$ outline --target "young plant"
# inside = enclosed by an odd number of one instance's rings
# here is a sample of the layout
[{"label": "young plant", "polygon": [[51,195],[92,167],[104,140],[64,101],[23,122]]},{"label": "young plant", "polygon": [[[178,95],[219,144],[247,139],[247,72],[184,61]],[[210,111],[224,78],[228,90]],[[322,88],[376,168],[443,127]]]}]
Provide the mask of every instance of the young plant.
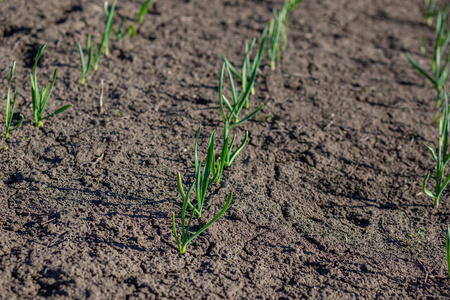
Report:
[{"label": "young plant", "polygon": [[[172,221],[173,233],[179,248],[180,254],[184,254],[186,249],[186,245],[205,230],[221,216],[226,211],[232,200],[232,193],[231,193],[227,202],[220,212],[210,221],[198,231],[194,234],[190,236],[189,231],[194,214],[200,219],[207,189],[213,181],[210,177],[212,165],[214,164],[214,140],[215,130],[211,135],[209,142],[207,155],[204,167],[202,168],[201,163],[198,159],[197,148],[198,140],[201,129],[201,125],[197,132],[194,149],[195,163],[195,173],[196,175],[194,181],[190,186],[187,193],[184,192],[181,176],[178,172],[177,179],[178,190],[183,202],[181,220],[181,239],[179,239],[176,231],[175,220],[175,215],[172,213]],[[189,199],[194,187],[196,194],[197,202],[196,206],[192,205]],[[185,225],[186,213],[188,206],[191,210],[189,220],[187,226]]]},{"label": "young plant", "polygon": [[[239,93],[236,89],[231,71],[228,68],[224,62],[222,69],[219,81],[219,102],[222,115],[225,123],[227,124],[226,129],[230,129],[241,124],[246,121],[252,117],[261,109],[263,105],[261,105],[256,109],[241,120],[239,120],[240,113],[243,109],[244,105],[248,99],[251,87],[256,79],[256,68],[252,73],[250,79],[249,84],[246,85],[246,89]],[[229,80],[231,88],[232,98],[232,103],[223,94],[223,87],[225,68],[227,71]],[[229,115],[225,112],[225,108],[229,110]],[[226,131],[226,136],[228,136],[228,130],[224,130]],[[245,74],[245,67],[244,72]]]},{"label": "young plant", "polygon": [[281,60],[281,52],[279,44],[282,27],[284,17],[283,16],[283,11],[279,13],[274,9],[273,14],[274,18],[269,22],[269,43],[268,54],[271,64],[271,69],[274,70],[276,62]]},{"label": "young plant", "polygon": [[138,21],[142,26],[144,19],[145,15],[148,13],[150,6],[153,1],[154,0],[144,0],[141,6],[140,10],[138,14]]},{"label": "young plant", "polygon": [[[247,84],[250,88],[250,93],[255,94],[254,86],[256,79],[251,81],[251,76],[255,70],[257,75],[265,43],[267,37],[267,33],[268,27],[266,27],[263,32],[260,47],[254,58],[252,66],[250,59],[250,52],[254,46],[256,39],[251,42],[249,46],[247,42],[245,44],[245,54],[244,61],[241,74],[237,70],[225,56],[222,56],[225,64],[230,72],[241,82],[243,91],[247,90]],[[249,97],[247,97],[245,103],[245,107],[248,108],[249,106]]]},{"label": "young plant", "polygon": [[22,123],[24,119],[24,115],[20,114],[21,119],[17,125],[13,128],[11,130],[11,124],[15,108],[16,101],[17,97],[17,89],[15,90],[14,95],[14,99],[12,105],[10,103],[10,96],[11,84],[15,69],[16,62],[14,61],[11,69],[8,84],[7,98],[6,107],[6,129],[5,140],[9,138],[9,133],[18,128]]},{"label": "young plant", "polygon": [[236,136],[233,136],[230,143],[230,139],[228,135],[228,125],[226,121],[224,125],[223,144],[222,153],[220,157],[218,158],[217,163],[213,162],[211,166],[212,180],[219,184],[221,175],[225,167],[230,167],[237,155],[242,151],[246,144],[248,140],[248,131],[246,131],[245,136],[242,142],[238,148],[233,151],[234,143],[235,145]]},{"label": "young plant", "polygon": [[214,164],[214,149],[215,129],[211,134],[208,146],[207,154],[204,167],[202,169],[201,163],[198,159],[197,149],[199,136],[201,129],[200,125],[196,136],[194,149],[195,163],[196,176],[195,183],[195,189],[197,200],[197,207],[195,212],[200,219],[204,202],[206,196],[206,192],[209,186],[213,182],[210,179],[212,164]]},{"label": "young plant", "polygon": [[[214,147],[210,147],[212,160],[211,167],[212,178],[210,184],[214,181],[219,183],[222,172],[225,167],[230,167],[237,155],[242,151],[248,140],[248,132],[245,133],[245,136],[241,144],[237,149],[233,151],[233,148],[236,140],[236,136],[233,136],[230,143],[229,130],[232,128],[246,121],[254,116],[262,107],[262,105],[260,106],[242,120],[238,121],[239,114],[246,99],[249,95],[251,84],[247,85],[245,90],[238,97],[232,74],[224,62],[222,69],[219,82],[219,99],[221,112],[224,119],[223,141],[222,152],[216,163],[214,160],[215,156]],[[223,94],[223,85],[225,69],[227,70],[233,97],[233,104],[232,106]],[[250,78],[250,82],[254,82],[256,74],[256,68]],[[224,106],[231,112],[227,117]],[[210,145],[213,145],[214,141],[214,135],[210,141]],[[245,61],[244,63],[244,77],[245,75]]]},{"label": "young plant", "polygon": [[284,6],[288,14],[295,10],[296,10],[298,5],[304,1],[302,0],[286,0]]},{"label": "young plant", "polygon": [[[268,28],[266,27],[263,32],[261,36],[261,43],[253,61],[253,66],[250,62],[250,52],[255,44],[256,40],[257,39],[253,39],[249,46],[245,41],[245,53],[244,62],[242,68],[242,73],[239,72],[227,58],[223,55],[222,57],[225,64],[230,71],[242,84],[242,89],[244,92],[249,84],[250,88],[250,92],[253,96],[255,93],[255,87],[254,89],[256,78],[252,81],[250,77],[256,69],[256,74],[257,74],[261,60],[262,54],[264,50],[264,46],[266,42]],[[248,96],[245,102],[245,107],[248,108],[249,106]]]},{"label": "young plant", "polygon": [[117,1],[118,0],[114,0],[113,5],[112,3],[111,9],[108,9],[109,5],[107,0],[104,3],[104,12],[107,17],[107,22],[106,20],[105,28],[101,43],[98,49],[94,48],[95,57],[94,58],[94,71],[97,71],[100,58],[104,48],[105,50],[105,56],[109,56],[109,44],[110,34],[112,29],[112,25],[114,17],[115,8]]},{"label": "young plant", "polygon": [[84,57],[83,49],[80,43],[78,43],[78,49],[79,51],[82,68],[82,74],[81,85],[84,85],[85,81],[91,65],[93,53],[92,55],[91,36],[91,34],[89,34],[88,37],[87,42],[88,58],[87,65],[86,65]]},{"label": "young plant", "polygon": [[[237,70],[227,58],[223,55],[222,57],[224,62],[231,72],[242,84],[242,89],[245,90],[248,80],[247,76],[243,77],[244,72],[247,72],[247,74],[251,74],[251,72],[250,53],[256,41],[256,37],[255,39],[253,39],[249,46],[247,42],[245,42],[245,53],[244,62],[243,66],[246,66],[246,70],[241,73],[240,74]],[[254,87],[252,85],[251,90],[251,94],[254,95],[255,93]],[[245,107],[246,106],[247,109],[249,104],[247,100]]]},{"label": "young plant", "polygon": [[436,107],[439,108],[443,99],[443,93],[448,77],[449,53],[445,57],[444,63],[442,66],[443,57],[450,40],[450,32],[447,28],[447,8],[439,10],[437,15],[436,32],[436,39],[433,56],[429,55],[424,46],[422,40],[420,40],[420,50],[424,57],[431,61],[431,73],[426,72],[411,55],[410,53],[406,53],[407,58],[415,69],[419,72],[433,84],[438,94],[438,99]]},{"label": "young plant", "polygon": [[[213,180],[219,183],[223,169],[230,166],[236,157],[242,150],[247,142],[248,138],[248,132],[246,132],[245,137],[241,144],[237,149],[233,151],[234,144],[237,136],[233,136],[230,143],[229,130],[239,125],[253,117],[258,112],[261,110],[263,105],[261,105],[252,112],[239,121],[239,117],[245,103],[248,102],[248,98],[252,87],[255,81],[262,54],[262,50],[264,46],[265,39],[262,39],[260,50],[256,56],[255,59],[248,83],[244,84],[245,88],[241,93],[238,93],[234,83],[233,73],[231,72],[226,63],[223,64],[219,81],[219,102],[222,115],[224,120],[223,143],[222,153],[217,163],[213,162],[212,169]],[[232,103],[227,99],[223,93],[223,86],[226,68],[231,89],[232,99]],[[246,72],[247,68],[247,61],[244,62],[242,78],[247,78]],[[266,35],[266,29],[263,34],[264,38]],[[229,111],[229,114],[226,113],[225,108]]]},{"label": "young plant", "polygon": [[[118,41],[122,41],[129,33],[131,37],[134,37],[136,33],[135,28],[135,27],[132,23],[124,32],[124,24],[126,19],[124,16],[122,19],[118,29],[116,30],[113,26],[112,24],[114,17],[116,0],[112,6],[110,11],[109,9],[109,5],[107,1],[104,4],[104,12],[105,16],[107,19],[107,24],[111,17],[110,31],[111,29],[115,34],[118,40]],[[109,37],[106,41],[105,46],[105,55],[108,56],[109,54]]]},{"label": "young plant", "polygon": [[448,274],[450,280],[450,226],[448,226],[446,234],[446,254],[448,266]]},{"label": "young plant", "polygon": [[422,188],[425,194],[433,198],[434,198],[434,205],[437,209],[439,206],[439,198],[441,194],[448,184],[450,180],[450,174],[444,179],[444,174],[446,165],[450,159],[449,142],[449,134],[450,130],[449,121],[450,116],[448,102],[448,97],[444,88],[444,103],[441,116],[439,130],[440,136],[438,145],[437,154],[435,152],[431,147],[425,145],[431,152],[432,156],[436,163],[436,176],[435,191],[434,193],[427,189],[426,186],[431,172],[428,172],[422,183]]},{"label": "young plant", "polygon": [[131,37],[133,37],[137,34],[136,33],[134,25],[135,24],[131,24],[124,32],[124,23],[126,18],[124,17],[123,17],[120,24],[118,29],[117,30],[113,27],[112,29],[116,36],[119,42],[123,40],[129,33]]},{"label": "young plant", "polygon": [[[298,4],[304,1],[302,0],[285,0],[285,4],[280,12],[273,10],[273,19],[269,23],[269,43],[268,54],[271,64],[272,71],[273,69],[274,71],[276,62],[281,60],[281,52],[285,50],[287,46],[287,28],[288,18],[290,13],[297,8]],[[282,45],[280,49],[280,39],[281,37]]]},{"label": "young plant", "polygon": [[[104,36],[103,35],[104,41],[105,56],[109,56],[109,43],[110,39],[109,39],[112,28],[113,30],[113,25],[112,25],[115,13],[115,8],[118,0],[114,0],[113,4],[112,5],[110,10],[108,1],[104,1],[104,13],[107,19]],[[102,42],[103,44],[103,39]]]},{"label": "young plant", "polygon": [[[205,225],[195,233],[191,235],[189,232],[194,213],[191,213],[186,226],[185,224],[186,216],[186,212],[189,201],[188,199],[184,200],[182,209],[181,222],[181,238],[178,237],[175,222],[175,215],[176,214],[172,213],[172,226],[173,234],[178,245],[180,254],[182,255],[185,253],[187,244],[190,242],[204,231],[223,215],[228,208],[230,204],[232,199],[233,193],[231,193],[225,205],[218,214]],[[190,195],[188,191],[187,197]]]},{"label": "young plant", "polygon": [[[229,67],[230,63],[227,63],[226,57],[222,68],[219,83],[219,100],[221,112],[225,122],[229,124],[227,129],[230,129],[244,122],[255,115],[262,107],[262,105],[246,117],[239,122],[239,116],[245,104],[248,104],[248,100],[251,90],[254,86],[260,63],[266,39],[268,27],[266,27],[262,34],[262,38],[259,50],[256,55],[251,69],[249,66],[249,60],[244,59],[244,63],[241,76],[233,67],[234,66]],[[231,103],[223,93],[223,86],[225,69],[227,70],[232,96],[232,101]],[[236,88],[234,81],[233,74],[237,77],[242,79],[243,85],[243,90],[239,94]],[[226,114],[224,108],[225,107],[229,110],[230,114],[228,117]],[[247,72],[250,68],[250,72],[247,76]],[[227,130],[227,137],[228,135],[228,130]],[[232,71],[233,68],[235,72]]]},{"label": "young plant", "polygon": [[44,117],[42,117],[44,111],[53,89],[56,79],[57,71],[57,67],[55,69],[52,82],[48,84],[46,88],[42,88],[39,92],[36,70],[39,59],[47,44],[45,43],[38,51],[36,56],[32,75],[30,72],[31,84],[31,88],[32,104],[34,116],[35,124],[39,129],[42,124],[42,120],[44,120],[54,116],[66,110],[72,106],[71,104],[65,106],[57,110],[53,113]]},{"label": "young plant", "polygon": [[285,3],[281,13],[283,21],[282,22],[281,32],[282,46],[281,51],[285,51],[285,50],[287,46],[287,26],[289,15],[292,11],[296,10],[297,6],[304,0],[285,0]]},{"label": "young plant", "polygon": [[435,15],[435,9],[437,1],[438,0],[425,0],[425,4],[427,7],[427,9],[422,11],[422,12],[427,19],[427,24],[430,28],[431,27],[433,23],[433,19]]}]

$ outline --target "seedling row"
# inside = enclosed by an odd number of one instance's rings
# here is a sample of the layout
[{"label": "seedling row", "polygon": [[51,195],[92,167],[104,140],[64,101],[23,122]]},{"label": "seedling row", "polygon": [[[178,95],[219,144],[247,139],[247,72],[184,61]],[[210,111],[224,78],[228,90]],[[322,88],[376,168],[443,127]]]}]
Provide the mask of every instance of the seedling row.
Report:
[{"label": "seedling row", "polygon": [[[448,71],[450,59],[450,54],[446,51],[450,41],[450,29],[447,23],[447,18],[450,5],[446,5],[437,9],[437,0],[432,0],[428,2],[428,7],[424,12],[427,22],[430,27],[435,23],[435,39],[432,55],[427,51],[422,39],[419,40],[420,50],[425,59],[431,61],[431,70],[428,71],[417,62],[410,53],[406,53],[407,58],[413,67],[426,79],[432,83],[436,91],[436,107],[437,111],[434,117],[434,123],[437,123],[439,131],[439,138],[436,151],[431,147],[425,144],[425,146],[430,152],[432,157],[436,164],[435,173],[435,186],[433,191],[427,188],[431,173],[429,170],[422,182],[422,190],[428,196],[434,199],[434,207],[438,209],[440,197],[450,182],[450,174],[445,177],[445,168],[450,159],[449,139],[450,129],[450,115],[448,99],[449,95],[446,91],[446,86],[448,79]],[[446,237],[446,254],[448,265],[448,275],[450,279],[450,226],[447,226]]]}]

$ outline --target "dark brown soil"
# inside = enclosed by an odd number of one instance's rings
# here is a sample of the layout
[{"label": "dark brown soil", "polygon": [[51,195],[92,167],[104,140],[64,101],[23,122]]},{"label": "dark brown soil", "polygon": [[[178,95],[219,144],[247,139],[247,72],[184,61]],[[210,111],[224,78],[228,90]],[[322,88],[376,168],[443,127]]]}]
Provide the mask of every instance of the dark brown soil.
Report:
[{"label": "dark brown soil", "polygon": [[[189,246],[185,256],[179,256],[171,230],[171,213],[180,214],[181,201],[176,190],[176,174],[179,170],[187,182],[193,178],[193,138],[200,122],[203,126],[199,147],[204,156],[208,135],[216,128],[220,137],[221,120],[217,91],[222,53],[235,63],[240,63],[245,40],[260,36],[274,8],[282,8],[283,0],[158,0],[135,37],[119,43],[112,37],[111,56],[101,60],[99,72],[90,74],[84,87],[79,85],[81,75],[77,43],[85,44],[88,33],[93,33],[93,42],[99,44],[104,24],[102,1],[72,0],[3,0],[0,4],[0,98],[5,99],[10,65],[18,61],[13,86],[19,90],[17,113],[25,114],[26,120],[0,150],[0,299],[219,299],[442,299],[450,296],[445,255],[445,230],[450,221],[449,192],[444,193],[439,210],[433,209],[432,200],[421,192],[421,181],[428,170],[433,170],[433,161],[423,144],[436,145],[438,130],[433,123],[435,96],[434,88],[412,69],[404,54],[408,51],[419,59],[418,38],[433,39],[433,30],[427,26],[419,8],[423,1],[306,0],[290,18],[287,48],[275,72],[270,69],[265,55],[251,105],[265,104],[262,112],[234,132],[240,141],[247,129],[251,140],[232,167],[226,170],[221,185],[213,185],[206,209],[205,221],[221,208],[230,192],[235,196],[227,213]],[[56,66],[58,78],[47,112],[71,102],[75,106],[45,123],[40,131],[32,123],[29,76],[38,47],[48,42],[37,73],[41,85],[49,81]],[[116,13],[134,20],[141,1],[119,0]],[[98,108],[102,78],[104,82],[104,114]],[[0,109],[4,121],[5,101],[0,101]]]}]

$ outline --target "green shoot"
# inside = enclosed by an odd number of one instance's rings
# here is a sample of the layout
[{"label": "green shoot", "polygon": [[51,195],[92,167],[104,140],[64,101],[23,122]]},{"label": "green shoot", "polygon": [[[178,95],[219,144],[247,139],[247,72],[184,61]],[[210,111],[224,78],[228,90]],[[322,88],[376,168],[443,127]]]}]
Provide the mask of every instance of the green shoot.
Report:
[{"label": "green shoot", "polygon": [[[188,200],[188,205],[194,212],[198,218],[201,218],[201,214],[206,194],[207,189],[214,181],[209,179],[211,172],[212,166],[214,163],[214,148],[215,130],[211,135],[209,142],[207,155],[205,165],[202,170],[201,161],[200,163],[198,159],[198,150],[197,152],[198,140],[201,129],[201,125],[200,125],[196,135],[194,146],[195,175],[195,185],[190,187],[191,190],[195,186],[195,190],[197,199],[197,207],[194,207]],[[184,202],[186,198],[186,194],[184,192],[182,185],[181,175],[178,174],[177,182],[180,195]]]},{"label": "green shoot", "polygon": [[304,1],[302,0],[286,0],[284,6],[288,14],[293,11],[296,10],[298,5]]},{"label": "green shoot", "polygon": [[214,163],[214,145],[215,131],[212,132],[209,142],[207,154],[205,164],[202,170],[201,162],[199,162],[197,152],[198,139],[201,129],[201,125],[198,130],[197,135],[195,141],[194,151],[196,176],[195,182],[196,182],[195,188],[197,199],[197,206],[196,211],[198,214],[198,218],[200,218],[206,194],[207,189],[211,183],[209,178],[211,173],[212,164]]},{"label": "green shoot", "polygon": [[138,21],[142,26],[144,19],[145,15],[148,13],[150,6],[153,1],[154,0],[144,0],[141,6],[140,10],[138,14]]},{"label": "green shoot", "polygon": [[88,59],[87,65],[86,65],[84,57],[84,55],[82,47],[80,43],[78,43],[78,49],[79,51],[82,68],[82,74],[81,85],[84,85],[86,77],[89,71],[91,64],[93,54],[92,53],[91,38],[91,34],[89,34],[88,37],[87,41]]},{"label": "green shoot", "polygon": [[217,163],[213,162],[211,166],[212,180],[219,184],[221,175],[225,167],[230,167],[232,163],[236,157],[243,149],[247,142],[248,138],[248,132],[246,132],[245,137],[240,146],[233,152],[233,147],[235,142],[236,136],[233,136],[231,143],[228,134],[228,124],[229,123],[225,122],[222,153],[220,157],[218,158]]},{"label": "green shoot", "polygon": [[423,56],[432,62],[431,73],[426,72],[411,55],[410,53],[405,53],[408,59],[414,68],[433,84],[438,94],[438,100],[436,106],[439,108],[443,99],[443,91],[447,82],[448,76],[449,54],[445,55],[445,60],[443,65],[441,65],[445,51],[450,41],[450,32],[447,28],[447,8],[438,11],[436,29],[436,41],[433,56],[429,55],[423,45],[422,40],[420,40],[420,49]]},{"label": "green shoot", "polygon": [[233,136],[230,143],[230,139],[228,135],[228,124],[229,123],[225,122],[223,139],[224,139],[221,157],[217,160],[217,164],[213,163],[211,173],[212,171],[213,178],[212,180],[219,183],[222,172],[225,167],[230,167],[237,155],[242,151],[246,144],[248,140],[248,131],[246,131],[245,136],[239,147],[238,147],[233,152],[234,143],[235,145],[236,136]]},{"label": "green shoot", "polygon": [[104,43],[105,54],[105,56],[109,56],[109,41],[110,33],[113,28],[112,24],[113,22],[115,11],[115,7],[117,3],[117,0],[114,0],[113,4],[112,5],[110,10],[108,1],[104,1],[104,13],[107,19],[107,22],[105,28],[105,32],[103,37],[104,41],[102,39],[102,43]]},{"label": "green shoot", "polygon": [[448,274],[450,280],[450,226],[448,226],[446,236],[446,254],[448,266]]},{"label": "green shoot", "polygon": [[[245,137],[241,144],[237,149],[233,151],[236,138],[234,135],[230,142],[229,130],[239,125],[248,120],[261,110],[263,105],[261,105],[252,112],[239,121],[239,117],[243,107],[248,101],[249,95],[256,79],[257,74],[263,51],[268,28],[263,31],[260,48],[254,60],[253,65],[250,69],[249,77],[247,77],[247,70],[249,70],[249,60],[244,59],[244,63],[241,76],[243,84],[243,89],[240,94],[237,90],[234,82],[233,73],[237,78],[236,73],[230,69],[226,59],[222,67],[219,83],[219,102],[222,115],[224,120],[223,143],[222,153],[216,164],[214,161],[211,166],[211,170],[213,177],[213,181],[219,183],[223,169],[230,166],[236,157],[242,150],[247,142],[248,138],[248,132],[246,132]],[[223,88],[225,73],[226,69],[231,89],[232,100],[231,103],[223,93]],[[227,115],[226,108],[229,112]],[[214,157],[214,152],[212,156]]]},{"label": "green shoot", "polygon": [[113,26],[112,25],[114,17],[115,8],[117,1],[118,0],[114,0],[113,5],[112,3],[111,9],[108,9],[109,5],[107,0],[104,3],[104,13],[107,18],[106,25],[105,23],[105,28],[101,43],[98,49],[94,49],[95,56],[94,59],[94,71],[97,71],[99,62],[103,49],[105,49],[105,56],[109,56],[109,44],[110,34]]},{"label": "green shoot", "polygon": [[118,40],[118,41],[122,41],[129,33],[131,37],[134,37],[136,35],[136,31],[134,25],[135,24],[132,24],[123,32],[124,23],[126,18],[124,17],[123,17],[119,26],[118,30],[117,30],[113,27],[112,29],[114,33],[115,33]]},{"label": "green shoot", "polygon": [[64,111],[72,106],[71,104],[65,106],[57,110],[53,113],[45,117],[42,117],[44,111],[53,89],[56,79],[57,71],[57,67],[55,69],[52,82],[48,84],[46,88],[42,88],[39,92],[36,70],[39,59],[47,44],[44,44],[38,51],[36,56],[33,70],[33,74],[30,73],[31,83],[31,88],[32,104],[34,115],[35,124],[39,129],[42,124],[42,120],[44,120],[54,116]]},{"label": "green shoot", "polygon": [[183,201],[183,204],[186,200],[187,201],[190,208],[191,209],[192,209],[197,216],[200,214],[192,204],[190,203],[189,198],[193,189],[195,186],[196,181],[194,179],[194,182],[190,185],[187,195],[184,191],[182,183],[182,179],[180,173],[177,173],[177,183],[178,191]]},{"label": "green shoot", "polygon": [[[269,43],[268,54],[271,64],[272,71],[275,69],[276,61],[281,61],[281,52],[285,50],[287,46],[287,25],[289,14],[304,0],[285,0],[285,4],[280,12],[273,10],[273,19],[269,23]],[[280,49],[279,42],[281,37],[282,45]]]},{"label": "green shoot", "polygon": [[230,204],[232,199],[233,193],[231,193],[225,205],[218,214],[205,225],[194,234],[190,236],[189,232],[192,220],[194,214],[192,212],[189,218],[187,226],[185,225],[186,213],[188,200],[184,201],[182,209],[181,222],[181,239],[178,238],[175,222],[175,215],[176,214],[172,213],[172,226],[173,234],[178,245],[180,254],[182,255],[185,253],[187,244],[190,242],[204,231],[223,215],[228,208]]},{"label": "green shoot", "polygon": [[[249,53],[254,45],[255,41],[254,39],[250,45],[246,45],[246,53],[241,75],[225,57],[220,76],[218,89],[220,109],[224,120],[223,139],[223,145],[222,152],[217,161],[212,163],[211,168],[212,176],[212,181],[219,183],[222,172],[225,167],[230,167],[237,155],[242,151],[248,140],[248,133],[247,131],[241,144],[233,151],[236,139],[236,136],[230,139],[229,134],[229,130],[239,125],[248,120],[261,110],[263,105],[261,105],[242,119],[239,118],[244,105],[248,106],[248,99],[255,82],[263,52],[265,43],[267,36],[268,27],[266,27],[262,34],[262,38],[259,50],[256,55],[252,66],[250,68],[250,62]],[[223,93],[223,88],[226,69],[231,90],[231,102]],[[234,82],[234,77],[237,77],[242,83],[242,92],[238,92]]]},{"label": "green shoot", "polygon": [[427,24],[430,28],[431,27],[433,23],[433,19],[436,14],[435,13],[435,9],[437,1],[438,0],[425,0],[425,3],[427,7],[427,9],[422,11],[422,12],[427,19]]},{"label": "green shoot", "polygon": [[[188,205],[199,218],[201,218],[202,211],[208,187],[215,182],[219,183],[220,178],[223,171],[224,167],[229,167],[235,158],[242,150],[248,139],[248,132],[247,132],[243,142],[233,153],[232,150],[235,139],[234,136],[230,145],[228,136],[223,146],[221,157],[218,159],[216,167],[214,146],[215,132],[214,130],[210,136],[205,164],[202,169],[201,161],[199,163],[197,147],[199,135],[201,130],[201,125],[197,132],[194,148],[195,168],[195,185],[190,187],[191,190],[194,186],[198,205],[195,207],[188,201]],[[181,175],[178,174],[177,181],[179,193],[183,201],[186,199],[186,195],[183,189],[182,184]],[[209,177],[212,173],[212,178]]]},{"label": "green shoot", "polygon": [[436,163],[436,178],[435,191],[434,193],[427,189],[426,186],[431,172],[428,172],[422,183],[422,188],[425,194],[433,198],[434,198],[434,205],[437,209],[439,206],[439,198],[441,194],[450,181],[450,174],[444,179],[444,173],[446,165],[450,159],[449,144],[449,118],[450,118],[448,102],[448,97],[444,90],[444,103],[441,116],[439,129],[440,135],[437,153],[430,147],[426,145],[426,146],[431,152],[432,156]]},{"label": "green shoot", "polygon": [[274,70],[276,62],[281,60],[281,51],[279,46],[279,42],[281,33],[283,19],[283,14],[281,13],[279,14],[275,9],[273,12],[274,17],[269,23],[269,43],[268,54],[271,64],[271,69]]},{"label": "green shoot", "polygon": [[281,13],[283,21],[282,22],[281,32],[282,46],[281,51],[285,51],[285,50],[287,46],[287,26],[289,14],[293,11],[296,10],[297,6],[304,0],[286,0],[283,8]]},{"label": "green shoot", "polygon": [[[248,97],[250,92],[251,84],[247,85],[245,90],[239,94],[236,90],[234,82],[231,71],[226,66],[224,62],[222,69],[219,84],[219,99],[220,107],[224,121],[228,124],[227,129],[230,129],[244,122],[254,116],[262,107],[262,105],[241,120],[239,120],[239,116]],[[232,93],[232,103],[223,94],[222,88],[223,86],[225,67],[227,70],[229,79],[231,87]],[[256,72],[252,72],[250,79],[250,83],[254,83],[256,76]],[[226,114],[224,107],[228,109],[229,115]],[[228,130],[225,131],[227,132],[226,136],[228,136]]]},{"label": "green shoot", "polygon": [[[242,120],[239,122],[239,116],[244,106],[248,101],[249,95],[254,84],[255,83],[265,43],[268,28],[266,27],[262,34],[262,41],[258,52],[255,57],[253,64],[247,78],[247,71],[249,68],[249,61],[245,59],[241,77],[243,82],[243,89],[241,93],[238,93],[234,82],[233,73],[235,77],[238,72],[234,72],[227,66],[232,64],[224,63],[222,69],[219,81],[219,100],[221,112],[225,122],[229,125],[227,129],[230,129],[242,123],[255,115],[262,107],[262,105]],[[223,86],[225,69],[227,70],[232,96],[232,103],[223,94]],[[226,107],[230,113],[227,117],[224,107]],[[228,136],[228,130],[226,130],[226,136]]]},{"label": "green shoot", "polygon": [[[245,50],[244,65],[248,66],[247,67],[245,71],[243,70],[242,74],[238,72],[234,66],[231,63],[225,56],[222,56],[223,60],[231,72],[242,84],[242,89],[245,90],[248,80],[247,75],[244,79],[243,75],[246,70],[247,74],[251,74],[250,53],[250,52],[254,45],[257,39],[253,39],[249,46],[247,42],[245,42]],[[251,94],[254,95],[255,93],[254,86],[252,86],[251,89]],[[249,105],[249,104],[248,100],[245,105],[247,109]]]},{"label": "green shoot", "polygon": [[11,130],[11,124],[15,108],[16,101],[17,97],[17,89],[15,90],[14,95],[14,99],[12,105],[12,107],[10,103],[10,96],[11,84],[15,69],[16,62],[14,61],[11,69],[8,84],[7,100],[6,105],[6,129],[5,140],[9,138],[9,133],[18,128],[22,123],[24,119],[24,115],[20,114],[21,119],[17,125],[13,128]]},{"label": "green shoot", "polygon": [[[211,171],[213,176],[213,181],[219,183],[223,169],[230,166],[236,157],[243,149],[248,139],[248,132],[246,132],[245,137],[240,146],[234,151],[233,150],[236,138],[234,135],[230,143],[229,130],[232,128],[239,125],[253,117],[260,109],[261,111],[263,105],[261,105],[241,120],[238,120],[240,112],[242,109],[245,102],[249,95],[251,86],[252,86],[255,80],[257,68],[262,52],[260,51],[256,58],[256,68],[253,69],[249,82],[244,91],[243,90],[239,96],[236,90],[232,73],[225,63],[223,64],[219,81],[219,100],[221,112],[224,120],[223,141],[223,146],[221,155],[216,164],[213,160],[211,167]],[[231,104],[223,94],[223,86],[225,71],[227,69],[229,81],[231,86],[233,104]],[[245,78],[246,63],[244,60],[243,75]],[[225,106],[229,111],[229,116],[225,111]],[[212,156],[214,159],[214,152]]]},{"label": "green shoot", "polygon": [[[107,1],[104,4],[104,12],[106,19],[107,17],[107,22],[108,30],[110,31],[112,30],[115,34],[118,40],[118,41],[122,41],[129,33],[131,37],[134,37],[136,33],[135,27],[132,23],[124,32],[124,27],[125,19],[127,18],[123,17],[122,19],[118,29],[117,30],[113,27],[112,23],[114,18],[116,0],[115,1],[110,9],[112,10],[109,10],[109,5]],[[108,56],[109,54],[109,36],[108,34],[108,39],[106,40],[105,47],[105,55]],[[111,24],[108,23],[111,22]]]},{"label": "green shoot", "polygon": [[[214,141],[215,131],[213,131],[210,137],[207,156],[203,169],[198,159],[197,150],[198,140],[201,129],[201,125],[197,132],[194,149],[195,163],[195,171],[196,175],[194,181],[190,186],[187,193],[184,192],[181,176],[178,172],[177,177],[177,184],[179,193],[183,201],[181,220],[181,239],[179,239],[176,231],[175,220],[175,215],[172,213],[172,224],[174,236],[179,248],[180,254],[184,254],[186,250],[186,245],[205,230],[221,216],[226,210],[230,204],[232,199],[232,193],[231,193],[227,202],[220,212],[210,221],[192,236],[189,235],[189,231],[194,214],[200,219],[207,189],[212,184],[213,180],[210,180],[211,169],[214,162]],[[195,208],[189,200],[191,193],[194,188],[195,188],[197,203]],[[185,225],[186,211],[188,207],[192,210],[187,226]]]}]

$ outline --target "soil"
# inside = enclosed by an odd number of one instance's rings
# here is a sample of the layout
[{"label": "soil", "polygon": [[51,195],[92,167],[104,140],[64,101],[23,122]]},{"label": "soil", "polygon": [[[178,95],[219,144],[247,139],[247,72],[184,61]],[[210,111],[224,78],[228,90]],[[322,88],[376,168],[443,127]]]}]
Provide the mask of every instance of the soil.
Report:
[{"label": "soil", "polygon": [[[217,90],[223,54],[238,65],[241,61],[245,42],[259,37],[275,9],[281,9],[283,0],[178,0],[156,1],[134,38],[127,37],[121,42],[111,38],[111,56],[102,58],[98,72],[89,74],[85,86],[80,85],[81,74],[77,43],[85,44],[88,33],[93,33],[93,44],[99,44],[105,20],[101,0],[44,0],[40,1],[4,0],[0,2],[0,97],[5,100],[10,66],[18,61],[12,87],[19,88],[15,121],[24,113],[26,122],[2,143],[0,173],[0,299],[376,299],[449,299],[450,291],[445,254],[445,233],[450,216],[449,191],[442,194],[440,209],[434,209],[432,200],[421,192],[421,182],[428,170],[434,170],[433,161],[424,143],[435,147],[439,131],[433,122],[436,96],[432,86],[412,68],[405,56],[405,51],[420,59],[419,37],[431,42],[434,36],[419,8],[423,1],[305,0],[290,17],[287,48],[273,72],[265,54],[256,86],[256,95],[251,97],[251,108],[264,103],[263,112],[233,131],[240,142],[248,129],[250,141],[231,167],[225,170],[221,184],[212,186],[201,222],[209,221],[222,207],[230,192],[234,193],[232,204],[224,216],[188,245],[186,254],[180,257],[171,230],[171,215],[180,216],[181,204],[176,185],[176,172],[180,172],[186,184],[194,177],[193,147],[196,130],[202,124],[199,149],[203,160],[208,138],[214,128],[221,137],[221,119]],[[46,121],[40,130],[33,126],[29,79],[37,49],[48,42],[37,71],[41,86],[51,79],[54,69],[58,67],[58,79],[47,108],[48,113],[70,102],[74,107]],[[141,1],[119,1],[116,14],[126,17],[126,24],[134,23]],[[103,112],[98,111],[103,80]],[[5,101],[0,101],[1,120],[4,120]]]}]

